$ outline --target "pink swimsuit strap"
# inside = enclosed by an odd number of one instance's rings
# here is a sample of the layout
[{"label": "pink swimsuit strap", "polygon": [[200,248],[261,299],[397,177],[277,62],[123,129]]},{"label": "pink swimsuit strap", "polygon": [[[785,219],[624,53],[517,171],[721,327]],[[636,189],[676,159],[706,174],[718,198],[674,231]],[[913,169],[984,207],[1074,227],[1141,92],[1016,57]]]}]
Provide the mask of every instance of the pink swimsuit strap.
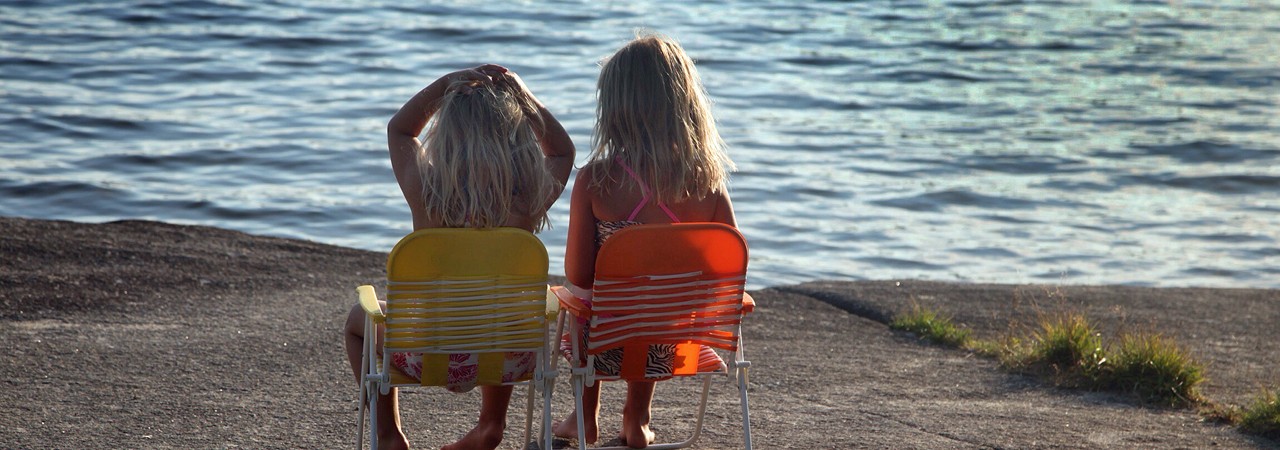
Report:
[{"label": "pink swimsuit strap", "polygon": [[[638,184],[641,190],[643,197],[630,214],[626,220],[632,221],[648,202],[652,198],[646,185],[643,181],[619,156],[614,159]],[[672,223],[681,223],[678,218],[664,203],[659,200],[657,204],[672,221]]]}]

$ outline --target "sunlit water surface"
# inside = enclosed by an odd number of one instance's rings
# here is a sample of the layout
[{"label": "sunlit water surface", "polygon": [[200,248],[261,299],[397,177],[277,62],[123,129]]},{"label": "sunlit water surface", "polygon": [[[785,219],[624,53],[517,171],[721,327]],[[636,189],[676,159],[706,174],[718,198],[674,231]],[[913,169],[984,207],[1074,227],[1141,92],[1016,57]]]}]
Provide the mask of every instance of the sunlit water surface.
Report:
[{"label": "sunlit water surface", "polygon": [[[0,215],[87,221],[139,218],[214,226],[383,251],[410,230],[408,211],[390,174],[385,147],[385,122],[412,93],[447,71],[490,61],[514,68],[561,119],[578,146],[580,165],[589,151],[597,63],[644,26],[677,37],[698,63],[738,169],[730,185],[741,227],[750,244],[753,288],[821,279],[922,279],[1010,283],[1128,284],[1166,286],[1280,287],[1280,5],[1258,1],[1138,1],[652,2],[451,2],[440,4],[294,1],[17,1],[0,5],[0,153]],[[560,273],[568,206],[566,195],[553,209],[554,228],[541,234]]]}]

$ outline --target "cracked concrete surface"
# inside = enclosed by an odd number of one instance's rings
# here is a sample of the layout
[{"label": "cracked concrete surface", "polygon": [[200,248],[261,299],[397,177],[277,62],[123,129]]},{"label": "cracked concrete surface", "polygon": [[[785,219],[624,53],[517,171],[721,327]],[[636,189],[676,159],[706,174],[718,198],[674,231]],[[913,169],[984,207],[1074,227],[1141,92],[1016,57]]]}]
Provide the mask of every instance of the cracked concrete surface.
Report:
[{"label": "cracked concrete surface", "polygon": [[[6,343],[0,394],[0,447],[13,448],[331,448],[354,445],[355,393],[338,332],[359,283],[376,283],[382,272],[384,254],[206,228],[135,221],[94,224],[0,218],[0,334]],[[882,321],[911,298],[968,306],[952,311],[979,334],[997,334],[1013,309],[998,302],[1018,287],[909,282],[910,292],[890,282],[829,282],[754,291],[759,309],[746,322],[746,355],[753,362],[751,400],[753,436],[758,448],[935,448],[1273,448],[1276,443],[1241,434],[1231,427],[1207,423],[1193,411],[1146,408],[1112,395],[1053,389],[1034,379],[1002,372],[991,360],[920,343],[910,336],[890,331]],[[1258,329],[1253,319],[1273,317],[1280,304],[1274,291],[1198,290],[1200,302],[1187,302],[1173,290],[1085,287],[1086,307],[1104,313],[1119,304],[1129,317],[1151,315],[1156,321],[1201,316],[1227,319],[1176,322],[1211,346],[1213,393],[1231,399],[1272,377],[1278,349],[1258,343],[1274,338],[1275,328]],[[474,424],[479,395],[419,390],[402,398],[407,433],[417,447],[435,447],[453,441]],[[697,448],[738,448],[742,443],[736,392],[728,380],[713,382],[707,424]],[[676,381],[659,384],[653,427],[662,439],[689,433],[698,383]],[[605,385],[601,426],[603,438],[617,433],[622,385]],[[517,391],[503,448],[521,448],[523,392]],[[563,379],[556,388],[556,417],[571,409],[571,392]],[[1248,305],[1252,315],[1235,317],[1216,301]]]}]

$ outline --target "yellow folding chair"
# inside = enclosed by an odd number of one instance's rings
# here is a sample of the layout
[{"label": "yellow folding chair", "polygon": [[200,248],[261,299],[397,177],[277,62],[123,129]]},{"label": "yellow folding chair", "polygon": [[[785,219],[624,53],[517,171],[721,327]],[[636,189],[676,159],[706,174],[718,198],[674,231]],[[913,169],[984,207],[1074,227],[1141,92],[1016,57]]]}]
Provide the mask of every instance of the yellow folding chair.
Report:
[{"label": "yellow folding chair", "polygon": [[[747,374],[750,363],[744,359],[741,331],[742,316],[754,309],[754,302],[744,289],[748,256],[746,242],[736,229],[716,222],[629,226],[617,232],[606,241],[598,253],[593,290],[588,303],[561,287],[551,288],[561,305],[556,334],[570,327],[572,355],[568,357],[577,411],[583,411],[583,390],[598,380],[656,381],[676,377],[702,376],[702,392],[693,435],[682,442],[651,444],[650,449],[672,449],[693,446],[702,430],[711,378],[713,374],[729,375],[739,391],[745,449],[751,448]],[[648,361],[652,344],[665,344],[675,349],[672,367],[655,369]],[[727,371],[717,362],[699,361],[704,346],[733,352],[734,357],[727,364]],[[604,372],[595,362],[598,355],[621,348],[621,365]],[[583,349],[577,336],[581,336],[580,320],[586,320],[589,332]],[[578,436],[586,436],[584,414],[577,414]]]},{"label": "yellow folding chair", "polygon": [[[370,448],[377,448],[376,393],[386,394],[391,387],[445,386],[450,355],[475,354],[478,360],[476,385],[527,385],[529,394],[526,408],[525,443],[530,442],[535,391],[542,391],[542,448],[551,448],[550,402],[556,369],[552,366],[548,323],[550,298],[547,287],[548,258],[545,246],[532,233],[516,228],[485,229],[429,229],[416,231],[400,240],[388,255],[386,311],[381,310],[373,286],[358,286],[360,302],[366,314],[365,334],[359,395],[358,449],[363,446],[365,408],[368,403]],[[509,352],[536,352],[536,367],[529,378],[503,381],[503,362]],[[403,374],[389,364],[392,352],[420,353],[423,361],[420,381]],[[386,328],[381,349],[373,338],[378,324]]]}]

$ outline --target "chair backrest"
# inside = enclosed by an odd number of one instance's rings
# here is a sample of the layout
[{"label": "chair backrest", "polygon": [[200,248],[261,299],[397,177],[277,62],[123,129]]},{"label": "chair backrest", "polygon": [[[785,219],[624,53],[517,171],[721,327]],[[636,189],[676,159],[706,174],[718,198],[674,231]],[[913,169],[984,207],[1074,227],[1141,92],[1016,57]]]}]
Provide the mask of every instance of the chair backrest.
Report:
[{"label": "chair backrest", "polygon": [[613,348],[623,347],[622,378],[644,379],[644,366],[649,344],[675,344],[677,361],[673,375],[691,375],[696,373],[698,356],[702,345],[733,351],[737,349],[743,309],[743,296],[748,257],[746,241],[734,227],[716,223],[683,223],[675,224],[634,225],[618,231],[605,242],[598,253],[592,300],[592,317],[587,353],[594,355]]},{"label": "chair backrest", "polygon": [[507,352],[540,352],[545,350],[545,311],[548,269],[548,256],[544,245],[531,233],[517,228],[463,229],[422,229],[405,237],[395,246],[388,257],[387,272],[388,277],[384,351],[423,353],[422,385],[444,386],[450,354],[476,353],[479,361],[478,385],[502,385],[502,366]]}]

